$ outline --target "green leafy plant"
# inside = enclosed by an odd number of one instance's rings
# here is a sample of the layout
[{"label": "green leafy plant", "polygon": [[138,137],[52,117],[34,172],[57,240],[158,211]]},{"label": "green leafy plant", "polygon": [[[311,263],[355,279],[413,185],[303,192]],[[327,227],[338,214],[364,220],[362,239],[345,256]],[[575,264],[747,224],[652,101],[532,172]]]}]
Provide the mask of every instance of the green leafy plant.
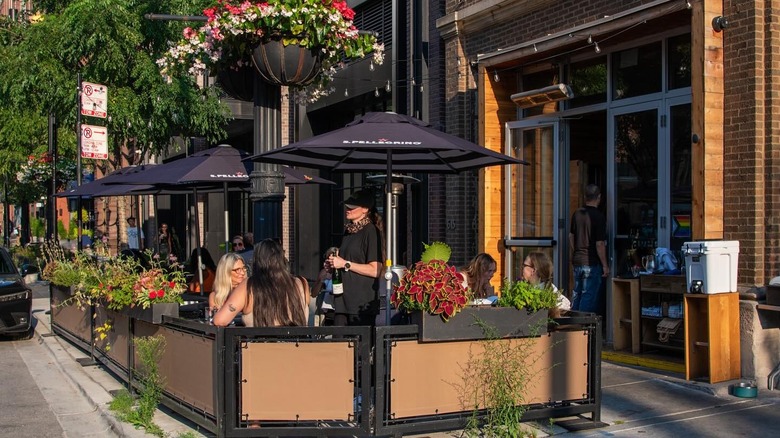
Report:
[{"label": "green leafy plant", "polygon": [[544,309],[553,309],[557,307],[557,294],[552,286],[534,285],[524,280],[512,281],[506,279],[502,285],[500,297],[496,304],[501,307],[513,307],[517,309],[525,309],[530,312],[534,312]]},{"label": "green leafy plant", "polygon": [[30,231],[32,235],[37,238],[43,237],[45,233],[45,225],[43,220],[38,218],[32,217],[30,220]]},{"label": "green leafy plant", "polygon": [[164,379],[159,372],[159,363],[164,351],[166,342],[164,337],[160,335],[146,337],[135,338],[135,348],[139,358],[140,366],[135,377],[139,383],[139,393],[137,398],[125,390],[119,392],[108,406],[112,411],[116,412],[119,419],[133,424],[136,428],[143,427],[148,433],[161,437],[165,436],[164,431],[157,425],[153,421],[155,411],[160,402],[164,385]]},{"label": "green leafy plant", "polygon": [[393,286],[391,301],[396,307],[407,311],[418,310],[425,311],[435,315],[441,315],[442,319],[446,321],[460,311],[467,303],[467,291],[463,284],[464,278],[455,267],[447,264],[451,251],[448,245],[441,242],[435,242],[430,245],[425,245],[425,250],[420,261],[404,273],[398,284]]},{"label": "green leafy plant", "polygon": [[499,339],[495,328],[478,319],[476,323],[483,330],[486,340],[479,343],[480,349],[470,351],[468,359],[462,367],[462,383],[455,385],[460,394],[464,409],[474,409],[465,429],[466,437],[517,437],[536,436],[535,431],[522,423],[529,402],[526,397],[539,374],[549,369],[537,369],[536,364],[544,353],[535,352],[536,339],[532,338]]},{"label": "green leafy plant", "polygon": [[71,255],[56,244],[46,244],[44,252],[47,258],[46,266],[43,272],[43,278],[56,285],[70,287],[72,291],[72,298],[66,301],[66,305],[74,302],[80,307],[91,305],[104,305],[113,310],[121,310],[122,308],[139,306],[145,309],[156,303],[182,303],[181,295],[186,289],[186,280],[183,272],[175,269],[165,269],[161,262],[152,259],[150,250],[145,254],[150,261],[149,267],[142,266],[136,259],[127,257],[118,257],[99,260],[83,251]]}]

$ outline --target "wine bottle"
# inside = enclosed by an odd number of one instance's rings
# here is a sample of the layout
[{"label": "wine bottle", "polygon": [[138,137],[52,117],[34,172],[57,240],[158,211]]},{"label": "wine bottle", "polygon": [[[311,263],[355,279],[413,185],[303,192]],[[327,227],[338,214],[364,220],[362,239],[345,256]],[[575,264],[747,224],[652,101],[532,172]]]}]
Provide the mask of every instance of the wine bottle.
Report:
[{"label": "wine bottle", "polygon": [[343,294],[343,286],[341,269],[337,269],[336,270],[334,266],[334,271],[332,277],[332,294],[336,296]]}]

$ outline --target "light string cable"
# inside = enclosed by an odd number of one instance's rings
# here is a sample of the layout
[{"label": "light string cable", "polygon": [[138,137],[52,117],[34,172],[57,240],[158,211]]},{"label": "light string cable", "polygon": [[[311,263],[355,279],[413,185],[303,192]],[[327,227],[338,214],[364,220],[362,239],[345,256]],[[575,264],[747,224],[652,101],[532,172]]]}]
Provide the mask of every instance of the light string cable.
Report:
[{"label": "light string cable", "polygon": [[[647,20],[642,20],[627,27],[613,34],[598,40],[595,39],[592,34],[582,35],[571,33],[567,34],[569,38],[574,38],[579,37],[587,43],[583,46],[577,47],[573,49],[543,58],[533,60],[533,64],[565,56],[569,54],[581,51],[590,47],[592,47],[595,53],[600,54],[602,50],[600,45],[599,45],[635,28],[639,26],[647,23]],[[516,70],[523,66],[513,66],[508,68],[498,69],[494,69],[492,74],[494,82],[499,82],[500,78],[499,74],[505,71],[512,70]],[[535,43],[532,45],[534,52],[538,52],[539,48],[544,43]]]}]

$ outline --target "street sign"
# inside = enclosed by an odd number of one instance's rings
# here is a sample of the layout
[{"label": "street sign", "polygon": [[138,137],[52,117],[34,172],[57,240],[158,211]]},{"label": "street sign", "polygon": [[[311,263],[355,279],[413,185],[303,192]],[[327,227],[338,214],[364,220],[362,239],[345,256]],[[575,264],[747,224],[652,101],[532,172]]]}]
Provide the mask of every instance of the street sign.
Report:
[{"label": "street sign", "polygon": [[81,158],[100,159],[108,159],[107,128],[102,126],[81,124]]},{"label": "street sign", "polygon": [[106,118],[107,114],[107,88],[105,85],[87,82],[82,82],[81,105],[81,114],[95,117]]}]

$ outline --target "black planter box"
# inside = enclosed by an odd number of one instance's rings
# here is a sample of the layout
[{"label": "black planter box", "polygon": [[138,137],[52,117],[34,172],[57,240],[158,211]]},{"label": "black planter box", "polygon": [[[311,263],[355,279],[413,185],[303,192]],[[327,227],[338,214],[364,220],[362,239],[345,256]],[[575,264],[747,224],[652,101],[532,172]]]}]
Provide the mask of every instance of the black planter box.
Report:
[{"label": "black planter box", "polygon": [[163,315],[175,317],[179,316],[179,303],[156,303],[145,309],[139,306],[125,309],[121,312],[128,316],[135,319],[156,324],[161,324]]},{"label": "black planter box", "polygon": [[[540,336],[547,333],[548,311],[546,309],[531,313],[513,308],[485,306],[473,306],[465,308],[447,321],[443,321],[440,315],[433,315],[420,311],[413,311],[410,315],[411,323],[418,326],[419,342],[433,342],[467,340],[482,340],[494,337],[499,338],[533,337]],[[479,322],[484,323],[485,329]]]}]

